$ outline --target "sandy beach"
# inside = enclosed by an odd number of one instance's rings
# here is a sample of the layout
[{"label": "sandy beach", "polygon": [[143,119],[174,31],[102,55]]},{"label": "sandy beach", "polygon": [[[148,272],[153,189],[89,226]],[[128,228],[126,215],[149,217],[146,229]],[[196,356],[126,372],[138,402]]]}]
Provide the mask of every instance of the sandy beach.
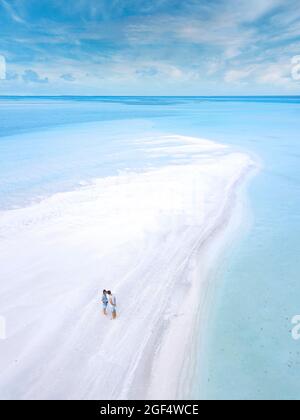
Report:
[{"label": "sandy beach", "polygon": [[[180,387],[184,364],[189,356],[194,325],[197,321],[201,303],[205,296],[209,274],[230,234],[226,229],[236,208],[237,195],[246,176],[254,165],[250,157],[221,145],[205,140],[172,135],[148,139],[139,147],[145,147],[145,154],[173,156],[173,164],[138,172],[123,172],[118,175],[98,179],[74,191],[56,194],[28,207],[0,212],[0,274],[6,281],[0,284],[0,309],[7,322],[8,338],[1,344],[0,373],[0,398],[21,399],[102,399],[174,398],[183,396]],[[118,302],[118,320],[112,321],[102,315],[100,301],[102,288],[109,288],[116,294]]]}]

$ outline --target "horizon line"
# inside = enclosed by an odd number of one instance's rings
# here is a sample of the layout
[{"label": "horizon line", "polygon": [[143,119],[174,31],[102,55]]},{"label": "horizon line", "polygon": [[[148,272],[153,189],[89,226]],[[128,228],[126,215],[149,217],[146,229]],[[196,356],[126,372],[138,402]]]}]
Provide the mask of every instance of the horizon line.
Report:
[{"label": "horizon line", "polygon": [[278,97],[293,98],[300,98],[300,94],[296,95],[235,95],[72,95],[68,94],[54,95],[13,95],[15,94],[10,95],[0,95],[0,98],[31,98],[29,97],[36,98],[70,98],[74,97],[93,98],[114,98],[112,97],[119,98],[150,98],[274,98]]}]

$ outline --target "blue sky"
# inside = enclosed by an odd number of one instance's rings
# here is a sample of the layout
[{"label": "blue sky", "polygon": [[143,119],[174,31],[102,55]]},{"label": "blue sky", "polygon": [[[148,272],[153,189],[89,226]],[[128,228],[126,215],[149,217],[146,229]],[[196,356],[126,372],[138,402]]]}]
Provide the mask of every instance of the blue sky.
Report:
[{"label": "blue sky", "polygon": [[300,81],[292,75],[300,53],[300,13],[299,0],[94,0],[0,0],[0,55],[6,59],[6,79],[0,78],[0,94],[30,94],[51,95],[64,94],[109,95],[213,95],[300,94]]}]

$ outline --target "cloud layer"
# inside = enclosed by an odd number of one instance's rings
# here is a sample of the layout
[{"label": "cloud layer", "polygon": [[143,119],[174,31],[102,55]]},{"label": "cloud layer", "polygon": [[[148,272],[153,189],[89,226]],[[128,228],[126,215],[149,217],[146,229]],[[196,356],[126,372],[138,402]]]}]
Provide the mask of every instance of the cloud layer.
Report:
[{"label": "cloud layer", "polygon": [[0,54],[6,58],[8,71],[11,76],[0,83],[0,93],[49,94],[171,94],[197,95],[238,94],[300,94],[300,83],[292,77],[292,58],[300,54],[300,12],[298,0],[192,0],[76,0],[43,0],[0,0],[0,25],[1,29]]}]

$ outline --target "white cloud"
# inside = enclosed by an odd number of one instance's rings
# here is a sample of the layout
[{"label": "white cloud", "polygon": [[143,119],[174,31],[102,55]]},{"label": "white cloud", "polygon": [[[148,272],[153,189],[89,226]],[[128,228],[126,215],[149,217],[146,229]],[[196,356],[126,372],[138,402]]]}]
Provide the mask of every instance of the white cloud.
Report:
[{"label": "white cloud", "polygon": [[293,80],[298,81],[300,80],[300,55],[296,56],[294,56],[291,61],[292,66],[291,69],[291,73]]},{"label": "white cloud", "polygon": [[257,78],[257,83],[267,84],[287,86],[293,86],[291,75],[291,67],[290,63],[275,63],[273,64],[268,64],[265,68],[261,67],[261,74]]},{"label": "white cloud", "polygon": [[252,70],[250,69],[244,69],[242,70],[230,70],[226,73],[224,78],[225,82],[230,83],[238,83],[246,79],[252,72]]},{"label": "white cloud", "polygon": [[0,55],[0,80],[5,80],[6,78],[6,60],[4,56]]},{"label": "white cloud", "polygon": [[2,5],[11,18],[13,20],[18,23],[25,23],[25,21],[20,17],[9,3],[5,0],[0,0],[0,4],[2,4]]},{"label": "white cloud", "polygon": [[[239,68],[228,70],[225,74],[224,79],[226,83],[237,84],[248,82],[254,83],[260,85],[267,85],[275,87],[282,87],[286,88],[291,89],[295,88],[295,81],[293,81],[291,73],[292,71],[292,65],[289,61],[279,60],[281,61],[270,63],[266,61],[254,64],[250,66],[243,68]],[[298,73],[300,67],[298,65]],[[299,64],[300,62],[300,56],[299,58]]]},{"label": "white cloud", "polygon": [[235,0],[234,5],[230,2],[227,3],[227,9],[232,16],[233,20],[236,22],[252,22],[262,17],[279,6],[286,4],[286,0]]}]

